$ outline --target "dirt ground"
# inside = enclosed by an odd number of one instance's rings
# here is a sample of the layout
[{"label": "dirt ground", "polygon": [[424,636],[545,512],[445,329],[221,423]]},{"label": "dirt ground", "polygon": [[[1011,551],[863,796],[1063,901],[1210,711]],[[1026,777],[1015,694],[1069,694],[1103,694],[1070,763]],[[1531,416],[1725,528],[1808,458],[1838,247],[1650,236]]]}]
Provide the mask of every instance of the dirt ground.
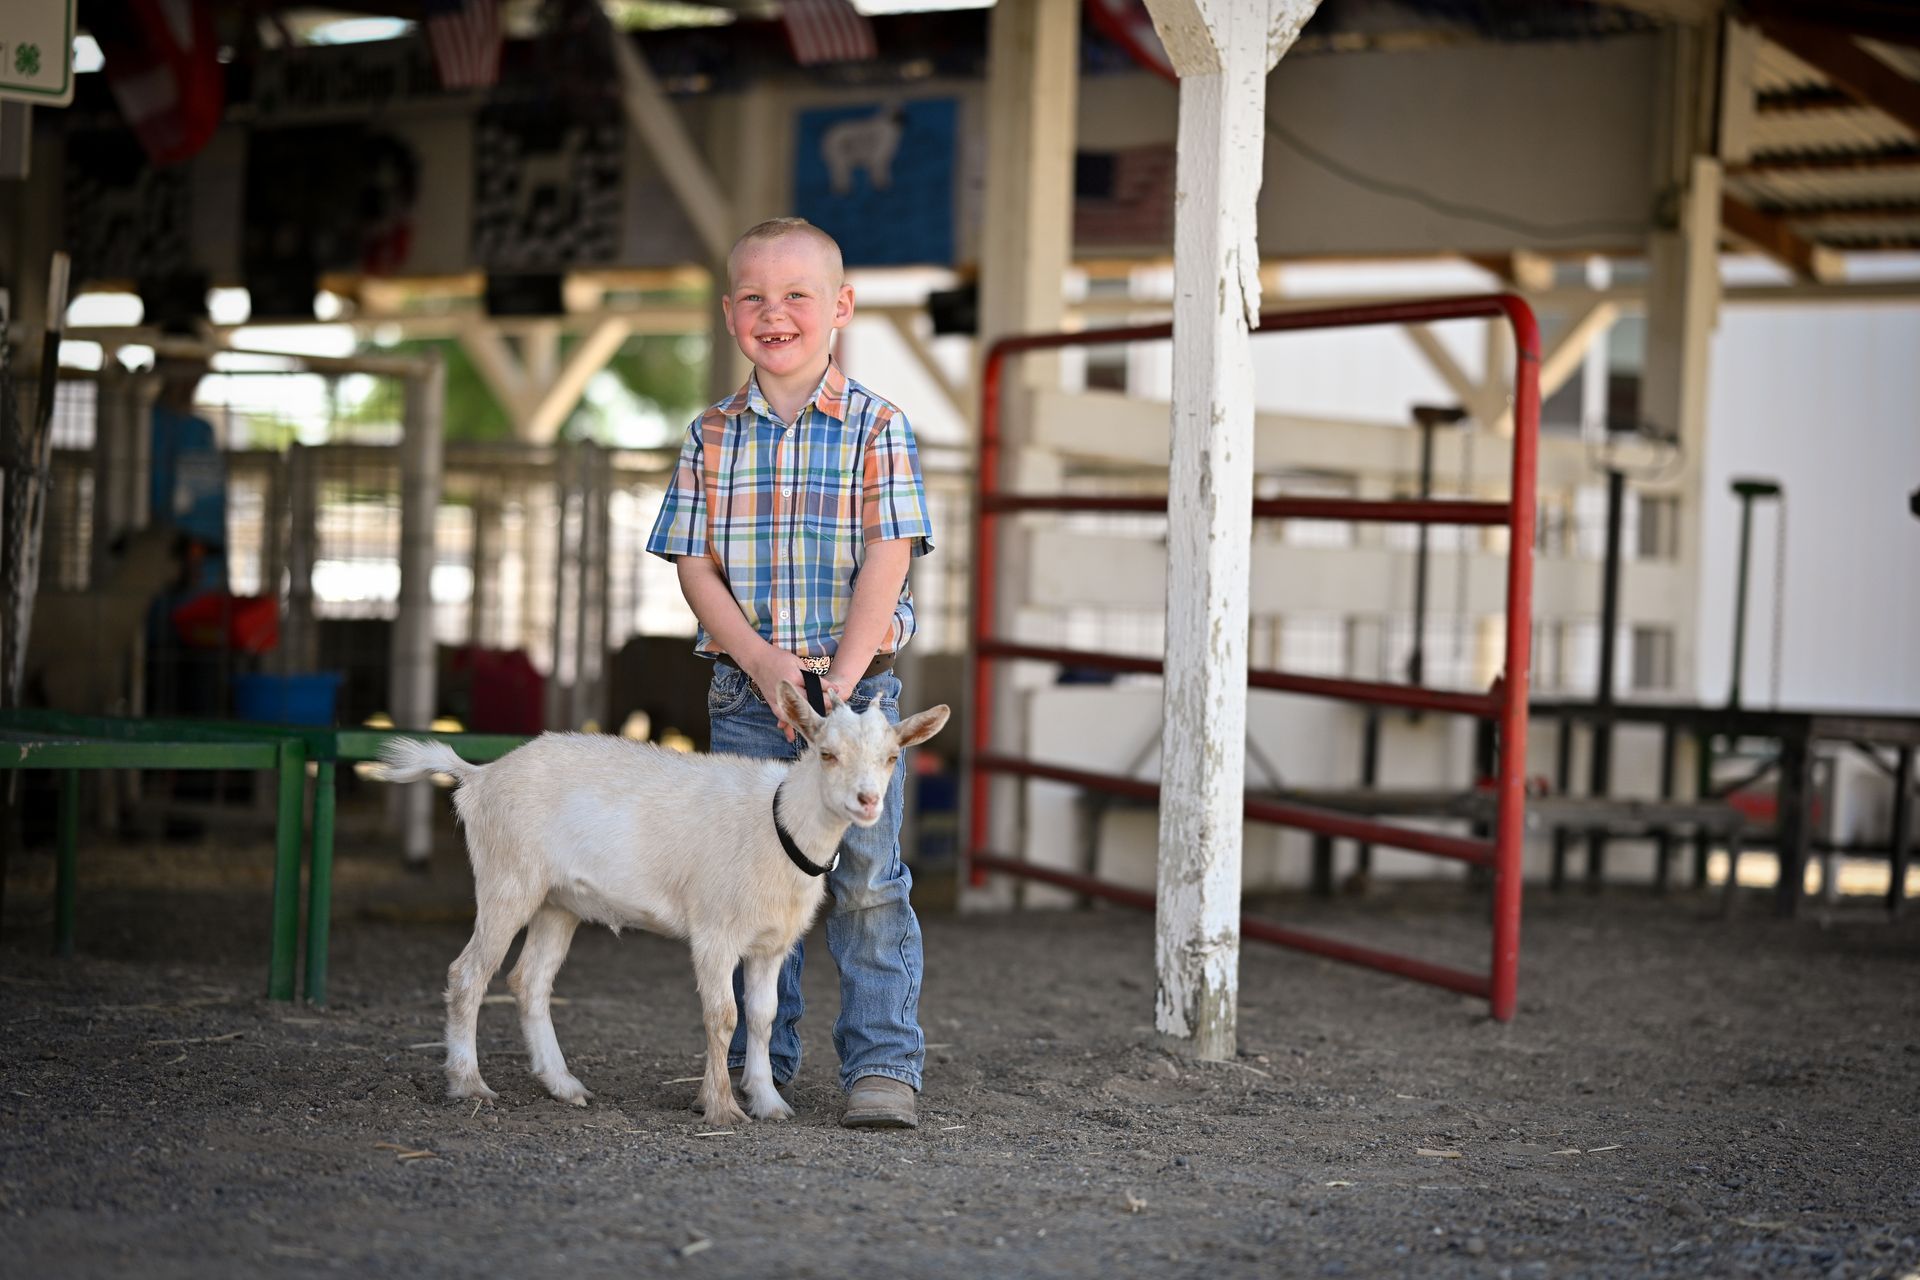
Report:
[{"label": "dirt ground", "polygon": [[[402,876],[375,843],[351,840],[341,868],[331,1006],[322,1011],[266,1003],[266,844],[85,849],[78,960],[48,959],[50,857],[16,855],[0,945],[0,1274],[17,1277],[270,1275],[1147,1276],[1913,1276],[1920,1262],[1920,925],[1778,923],[1757,898],[1724,923],[1690,896],[1529,897],[1517,1020],[1495,1026],[1479,1003],[1254,943],[1243,950],[1240,1060],[1208,1065],[1170,1056],[1152,1035],[1152,922],[1121,911],[987,917],[926,913],[929,1073],[918,1132],[857,1134],[839,1128],[828,1031],[835,997],[831,965],[816,939],[796,1122],[709,1135],[688,1111],[702,1038],[688,961],[677,943],[583,930],[559,982],[556,1026],[573,1068],[599,1096],[585,1111],[554,1103],[525,1071],[513,1010],[490,1003],[481,1020],[483,1066],[501,1106],[445,1103],[437,1050],[443,970],[464,941],[470,898],[456,850],[426,878]],[[1279,917],[1476,969],[1483,965],[1485,907],[1463,887],[1378,888],[1368,901],[1278,903]]]}]

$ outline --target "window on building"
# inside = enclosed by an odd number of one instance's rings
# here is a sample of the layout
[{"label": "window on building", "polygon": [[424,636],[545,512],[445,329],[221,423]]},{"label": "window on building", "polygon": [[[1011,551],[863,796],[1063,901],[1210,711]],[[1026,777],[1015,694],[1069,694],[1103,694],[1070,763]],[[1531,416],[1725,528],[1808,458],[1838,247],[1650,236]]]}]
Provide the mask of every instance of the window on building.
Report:
[{"label": "window on building", "polygon": [[1632,629],[1631,652],[1631,688],[1637,692],[1669,691],[1674,685],[1674,636],[1671,628],[1664,626],[1636,626]]},{"label": "window on building", "polygon": [[1670,561],[1679,558],[1678,529],[1680,504],[1678,497],[1670,495],[1642,495],[1639,500],[1639,515],[1635,551],[1636,559]]},{"label": "window on building", "polygon": [[1101,347],[1088,350],[1084,373],[1086,389],[1114,391],[1124,393],[1128,390],[1128,361],[1126,347]]},{"label": "window on building", "polygon": [[1541,426],[1544,433],[1578,436],[1582,432],[1585,389],[1584,370],[1576,369],[1561,387],[1543,402],[1541,410]]}]

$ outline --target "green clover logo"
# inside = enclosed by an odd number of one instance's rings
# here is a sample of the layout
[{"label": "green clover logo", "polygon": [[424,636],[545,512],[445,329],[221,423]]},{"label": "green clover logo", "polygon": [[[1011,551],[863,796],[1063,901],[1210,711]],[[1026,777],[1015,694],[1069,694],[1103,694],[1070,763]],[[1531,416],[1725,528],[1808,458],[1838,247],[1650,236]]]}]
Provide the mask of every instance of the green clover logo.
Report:
[{"label": "green clover logo", "polygon": [[14,59],[14,68],[17,73],[30,77],[38,75],[40,70],[40,52],[36,43],[23,43],[16,47]]}]

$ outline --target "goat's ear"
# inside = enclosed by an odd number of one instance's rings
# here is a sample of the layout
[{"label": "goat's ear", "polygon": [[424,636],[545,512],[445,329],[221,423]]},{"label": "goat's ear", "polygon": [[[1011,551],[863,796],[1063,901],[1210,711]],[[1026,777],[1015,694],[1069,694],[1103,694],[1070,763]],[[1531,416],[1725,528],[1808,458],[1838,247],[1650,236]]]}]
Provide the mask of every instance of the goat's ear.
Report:
[{"label": "goat's ear", "polygon": [[789,724],[794,726],[810,741],[816,740],[823,721],[812,709],[802,691],[790,681],[782,681],[775,694],[781,717]]},{"label": "goat's ear", "polygon": [[893,731],[901,746],[910,746],[923,742],[937,734],[945,725],[950,715],[950,709],[945,703],[921,712],[899,723]]}]

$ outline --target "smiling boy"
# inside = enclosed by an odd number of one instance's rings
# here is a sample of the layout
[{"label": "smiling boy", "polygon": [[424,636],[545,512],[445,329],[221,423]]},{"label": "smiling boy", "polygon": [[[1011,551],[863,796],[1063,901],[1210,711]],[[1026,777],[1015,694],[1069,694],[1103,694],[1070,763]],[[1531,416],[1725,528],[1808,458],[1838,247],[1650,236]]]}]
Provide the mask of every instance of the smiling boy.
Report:
[{"label": "smiling boy", "polygon": [[[774,710],[773,691],[811,671],[858,711],[877,706],[895,723],[900,687],[892,661],[916,630],[906,578],[910,560],[932,550],[925,495],[911,429],[901,410],[845,376],[831,356],[832,335],[851,320],[855,303],[836,241],[803,219],[782,217],[747,230],[730,254],[728,289],[721,302],[729,333],[754,367],[746,385],[693,422],[647,546],[675,563],[682,592],[700,622],[697,651],[716,660],[708,696],[714,751],[760,757],[795,758],[793,730]],[[914,1127],[924,1054],[917,1010],[923,968],[920,933],[898,844],[905,764],[897,763],[876,826],[850,829],[829,879],[828,945],[840,970],[841,1008],[834,1030],[850,1127]],[[798,945],[782,968],[770,1055],[776,1082],[783,1087],[798,1067],[803,949]],[[734,1029],[729,1065],[744,1061],[746,1018]]]}]

